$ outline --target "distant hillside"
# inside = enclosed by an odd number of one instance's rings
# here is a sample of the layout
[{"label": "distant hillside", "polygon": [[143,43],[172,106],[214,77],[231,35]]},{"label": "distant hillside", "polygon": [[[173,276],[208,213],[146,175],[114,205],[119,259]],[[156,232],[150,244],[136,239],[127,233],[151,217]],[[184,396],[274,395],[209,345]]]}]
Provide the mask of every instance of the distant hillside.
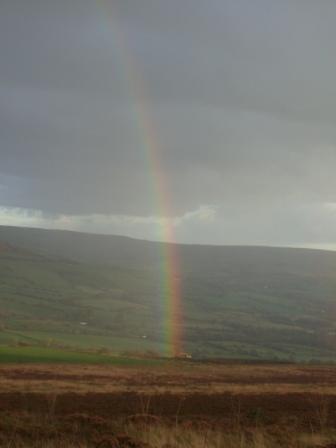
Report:
[{"label": "distant hillside", "polygon": [[[105,347],[115,351],[132,350],[164,350],[162,326],[165,320],[163,300],[161,294],[161,244],[118,236],[105,236],[63,231],[0,227],[0,343],[18,341],[51,343],[85,347]],[[180,274],[183,290],[183,299],[185,348],[196,356],[263,359],[336,360],[336,324],[334,320],[336,309],[336,253],[316,250],[254,247],[223,247],[188,245],[178,245],[181,264]]]},{"label": "distant hillside", "polygon": [[[160,262],[162,252],[161,247],[163,243],[133,239],[128,237],[111,235],[103,235],[57,230],[49,230],[0,226],[0,241],[4,244],[27,249],[35,253],[89,263],[108,263],[123,267],[155,266]],[[206,272],[239,271],[252,273],[263,272],[282,272],[301,273],[305,275],[333,275],[336,268],[336,252],[306,249],[240,246],[177,245],[179,254],[183,268],[187,271],[202,273]]]}]

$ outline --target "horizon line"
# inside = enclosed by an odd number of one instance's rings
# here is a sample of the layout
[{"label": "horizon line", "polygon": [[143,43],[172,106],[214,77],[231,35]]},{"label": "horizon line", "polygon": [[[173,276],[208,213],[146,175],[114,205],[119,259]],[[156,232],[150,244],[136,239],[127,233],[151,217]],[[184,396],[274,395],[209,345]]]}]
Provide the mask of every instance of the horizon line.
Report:
[{"label": "horizon line", "polygon": [[0,228],[23,229],[38,231],[71,233],[101,237],[118,237],[143,242],[169,245],[186,246],[194,246],[218,248],[250,248],[281,249],[306,250],[328,252],[336,252],[336,242],[334,250],[332,247],[327,248],[325,247],[327,243],[304,245],[295,245],[287,244],[281,245],[265,243],[226,243],[216,244],[212,243],[184,242],[173,242],[149,239],[135,237],[123,234],[111,233],[99,233],[79,230],[49,227],[27,226],[3,224],[0,223]]}]

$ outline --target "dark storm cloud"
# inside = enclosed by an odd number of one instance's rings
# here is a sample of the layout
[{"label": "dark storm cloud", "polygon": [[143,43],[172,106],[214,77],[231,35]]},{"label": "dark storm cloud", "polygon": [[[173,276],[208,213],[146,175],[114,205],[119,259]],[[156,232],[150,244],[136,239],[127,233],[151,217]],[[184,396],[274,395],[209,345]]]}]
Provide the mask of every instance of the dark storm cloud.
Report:
[{"label": "dark storm cloud", "polygon": [[[182,0],[98,0],[2,0],[0,9],[0,206],[39,210],[47,214],[119,216],[114,225],[126,225],[121,216],[154,216],[156,212],[147,151],[137,111],[144,107],[149,111],[161,145],[161,156],[171,192],[180,240],[282,244],[328,243],[328,222],[333,223],[336,185],[334,170],[336,159],[336,64],[334,56],[336,5],[334,1],[292,0]],[[132,59],[133,77],[144,80],[148,104],[140,104],[130,82],[128,59]],[[117,230],[108,219],[102,226],[87,218],[92,230]],[[202,206],[214,207],[215,212],[210,217],[198,212]],[[274,232],[274,219],[283,223],[281,236]],[[316,226],[320,228],[321,235],[316,235]],[[140,225],[135,218],[130,224]]]}]

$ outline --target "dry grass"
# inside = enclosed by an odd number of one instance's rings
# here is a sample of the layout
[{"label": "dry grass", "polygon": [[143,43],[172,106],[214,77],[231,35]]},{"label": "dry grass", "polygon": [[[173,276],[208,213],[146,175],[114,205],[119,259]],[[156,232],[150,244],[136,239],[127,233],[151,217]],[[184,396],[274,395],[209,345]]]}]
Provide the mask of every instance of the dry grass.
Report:
[{"label": "dry grass", "polygon": [[272,366],[195,364],[187,362],[167,365],[163,367],[129,368],[90,366],[50,366],[44,365],[0,366],[0,448],[178,448],[336,448],[336,367],[312,366],[276,365]]},{"label": "dry grass", "polygon": [[143,417],[142,421],[124,422],[119,421],[109,422],[80,414],[72,417],[72,421],[60,421],[43,418],[39,421],[30,421],[24,418],[11,427],[8,423],[5,432],[2,424],[0,436],[0,446],[4,448],[124,448],[264,448],[309,448],[336,447],[336,433],[331,431],[303,433],[292,430],[284,431],[276,427],[268,430],[262,427],[246,428],[237,428],[229,431],[222,428],[213,428],[206,421],[186,422],[176,425],[168,425],[159,421],[159,417],[151,416]]},{"label": "dry grass", "polygon": [[215,365],[190,363],[184,362],[181,370],[181,364],[168,363],[161,367],[147,367],[139,368],[123,367],[61,365],[63,366],[33,365],[28,365],[20,367],[14,365],[0,366],[0,393],[20,391],[41,393],[45,393],[51,389],[58,393],[72,392],[82,394],[89,392],[104,393],[131,392],[156,394],[169,393],[185,395],[197,393],[218,394],[223,393],[242,394],[279,394],[308,393],[312,392],[324,395],[336,395],[335,366],[260,365]]}]

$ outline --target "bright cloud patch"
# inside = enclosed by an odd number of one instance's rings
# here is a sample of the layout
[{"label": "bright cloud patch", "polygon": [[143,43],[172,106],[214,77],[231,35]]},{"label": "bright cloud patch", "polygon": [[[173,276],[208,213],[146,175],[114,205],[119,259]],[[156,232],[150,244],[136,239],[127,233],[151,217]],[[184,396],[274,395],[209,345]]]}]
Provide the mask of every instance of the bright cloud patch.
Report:
[{"label": "bright cloud patch", "polygon": [[[48,214],[38,210],[33,210],[20,208],[0,207],[0,222],[2,225],[15,226],[70,230],[75,231],[83,231],[108,234],[122,234],[138,238],[146,238],[156,240],[160,234],[161,227],[165,224],[166,220],[171,218],[156,216],[142,216],[103,214],[80,215]],[[180,216],[177,216],[171,219],[171,223],[176,229],[188,227],[190,224],[203,222],[210,223],[214,221],[216,216],[217,210],[216,206],[204,205],[193,211],[187,212]]]},{"label": "bright cloud patch", "polygon": [[[316,203],[298,207],[294,204],[283,206],[276,204],[266,210],[252,203],[251,208],[232,206],[203,205],[194,210],[188,211],[181,215],[173,217],[170,222],[173,226],[177,242],[184,243],[251,245],[291,246],[330,249],[336,249],[336,203],[325,202],[320,204]],[[103,214],[74,215],[60,214],[46,214],[41,211],[17,208],[0,207],[0,224],[5,225],[69,230],[105,234],[123,235],[141,239],[156,240],[162,240],[162,229],[166,226],[168,217]]]}]

